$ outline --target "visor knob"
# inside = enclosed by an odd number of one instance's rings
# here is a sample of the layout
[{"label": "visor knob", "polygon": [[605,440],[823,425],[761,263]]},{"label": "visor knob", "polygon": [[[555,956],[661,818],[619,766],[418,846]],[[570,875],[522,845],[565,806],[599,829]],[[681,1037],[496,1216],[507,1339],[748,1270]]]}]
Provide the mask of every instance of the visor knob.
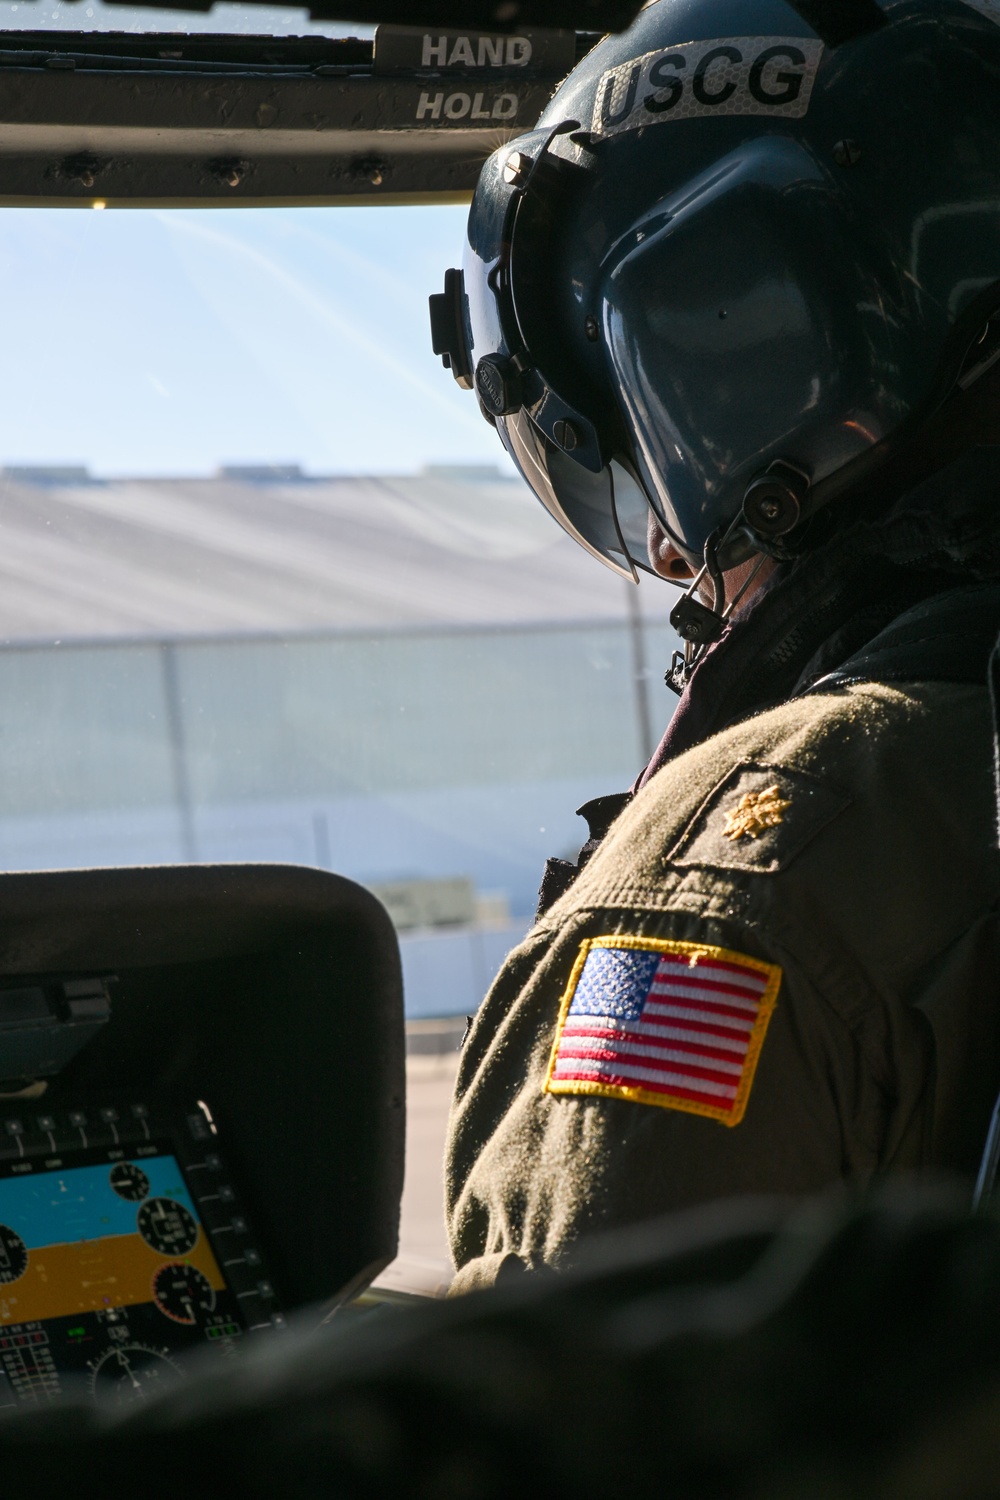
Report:
[{"label": "visor knob", "polygon": [[511,360],[499,355],[486,355],[478,362],[475,373],[476,388],[484,408],[495,418],[516,412],[522,406],[521,383],[520,373]]},{"label": "visor knob", "polygon": [[808,477],[792,466],[781,461],[775,461],[766,472],[752,481],[745,492],[742,515],[749,526],[760,538],[768,540],[784,536],[795,527],[801,516],[802,503],[809,488]]},{"label": "visor knob", "polygon": [[552,437],[555,443],[565,452],[571,452],[579,446],[580,438],[578,431],[573,422],[567,419],[558,419],[553,423],[552,432]]}]

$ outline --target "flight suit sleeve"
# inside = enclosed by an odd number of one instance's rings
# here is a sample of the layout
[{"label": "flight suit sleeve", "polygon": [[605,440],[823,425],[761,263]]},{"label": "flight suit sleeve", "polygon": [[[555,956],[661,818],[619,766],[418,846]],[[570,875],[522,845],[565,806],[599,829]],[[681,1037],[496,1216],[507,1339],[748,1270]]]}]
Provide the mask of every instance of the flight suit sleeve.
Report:
[{"label": "flight suit sleeve", "polygon": [[[955,797],[943,798],[934,747],[894,764],[900,718],[915,713],[911,702],[877,689],[834,704],[795,704],[664,771],[631,805],[581,876],[509,960],[476,1018],[461,1061],[447,1149],[445,1198],[459,1291],[493,1282],[503,1267],[565,1266],[591,1234],[736,1194],[799,1195],[925,1164],[934,1105],[936,1043],[918,1002],[925,978],[995,896],[995,879],[978,870],[953,829],[978,830],[973,813],[955,821]],[[947,873],[962,864],[971,878],[960,883]]]},{"label": "flight suit sleeve", "polygon": [[[920,1126],[927,1068],[917,1040],[909,1074],[915,1085],[902,1113],[886,1065],[886,1036],[872,1021],[879,1011],[862,1005],[856,1026],[829,1002],[792,953],[711,917],[637,910],[624,914],[607,910],[585,913],[551,943],[537,933],[489,997],[503,1017],[495,1032],[484,1014],[461,1065],[449,1150],[450,1225],[460,1291],[492,1282],[501,1268],[570,1264],[579,1241],[594,1233],[735,1194],[800,1195],[845,1179],[866,1183],[878,1171],[894,1134],[897,1153]],[[519,969],[533,968],[527,985],[518,985]]]}]

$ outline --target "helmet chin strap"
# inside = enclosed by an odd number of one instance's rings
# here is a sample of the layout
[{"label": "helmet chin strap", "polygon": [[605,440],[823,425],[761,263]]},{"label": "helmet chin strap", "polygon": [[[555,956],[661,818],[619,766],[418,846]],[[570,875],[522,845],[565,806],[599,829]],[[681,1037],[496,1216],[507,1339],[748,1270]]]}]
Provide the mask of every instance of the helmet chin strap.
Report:
[{"label": "helmet chin strap", "polygon": [[[671,667],[664,677],[671,690],[681,693],[704,652],[720,637],[733,610],[743,596],[765,559],[763,553],[733,599],[727,605],[724,573],[719,562],[719,554],[725,544],[744,521],[739,514],[724,531],[719,526],[706,539],[703,552],[704,563],[670,614],[670,622],[685,641],[684,652],[674,652]],[[713,600],[711,608],[697,597],[697,590],[707,575],[712,582]]]},{"label": "helmet chin strap", "polygon": [[[725,580],[718,560],[720,551],[743,522],[743,517],[739,514],[723,532],[721,526],[714,529],[706,539],[703,551],[703,565],[671,612],[670,622],[684,640],[703,648],[716,640],[721,633],[726,619]],[[713,588],[713,602],[711,607],[701,602],[695,595],[706,574],[710,578]]]},{"label": "helmet chin strap", "polygon": [[717,528],[706,539],[703,552],[704,569],[711,581],[713,589],[713,598],[712,611],[721,618],[725,619],[725,580],[718,558],[719,532]]}]

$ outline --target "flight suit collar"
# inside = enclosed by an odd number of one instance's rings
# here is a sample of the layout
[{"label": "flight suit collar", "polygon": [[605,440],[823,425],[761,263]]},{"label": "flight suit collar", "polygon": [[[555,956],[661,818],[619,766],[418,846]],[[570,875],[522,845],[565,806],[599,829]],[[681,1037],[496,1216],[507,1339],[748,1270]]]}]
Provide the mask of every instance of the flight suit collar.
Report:
[{"label": "flight suit collar", "polygon": [[642,787],[664,764],[715,733],[782,702],[839,668],[908,610],[960,583],[1000,577],[1000,446],[968,449],[960,458],[932,474],[873,519],[863,514],[818,547],[779,569],[745,610],[741,610],[695,671],[660,744],[635,787]]}]

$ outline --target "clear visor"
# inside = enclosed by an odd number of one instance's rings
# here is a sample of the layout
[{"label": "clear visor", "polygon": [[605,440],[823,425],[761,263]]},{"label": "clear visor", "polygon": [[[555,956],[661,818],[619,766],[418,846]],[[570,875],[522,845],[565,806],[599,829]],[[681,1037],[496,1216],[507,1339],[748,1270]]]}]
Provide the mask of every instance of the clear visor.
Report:
[{"label": "clear visor", "polygon": [[[613,459],[601,466],[603,456],[591,418],[566,401],[537,366],[521,335],[510,276],[523,194],[504,179],[502,165],[512,156],[542,157],[558,127],[522,137],[517,152],[509,148],[495,154],[483,169],[470,217],[463,272],[464,330],[470,370],[474,370],[485,356],[507,359],[516,354],[526,372],[525,406],[505,416],[491,417],[514,463],[544,507],[578,544],[621,576],[637,582],[636,568],[652,571],[648,547],[649,516],[655,502],[621,462]],[[546,436],[560,415],[570,418],[567,424],[589,432],[573,455]]]},{"label": "clear visor", "polygon": [[637,581],[636,567],[653,572],[648,549],[648,537],[651,508],[643,490],[624,466],[614,459],[598,473],[589,472],[550,441],[538,428],[524,410],[497,419],[496,427],[514,463],[542,504],[571,537],[601,562],[629,580]]}]

